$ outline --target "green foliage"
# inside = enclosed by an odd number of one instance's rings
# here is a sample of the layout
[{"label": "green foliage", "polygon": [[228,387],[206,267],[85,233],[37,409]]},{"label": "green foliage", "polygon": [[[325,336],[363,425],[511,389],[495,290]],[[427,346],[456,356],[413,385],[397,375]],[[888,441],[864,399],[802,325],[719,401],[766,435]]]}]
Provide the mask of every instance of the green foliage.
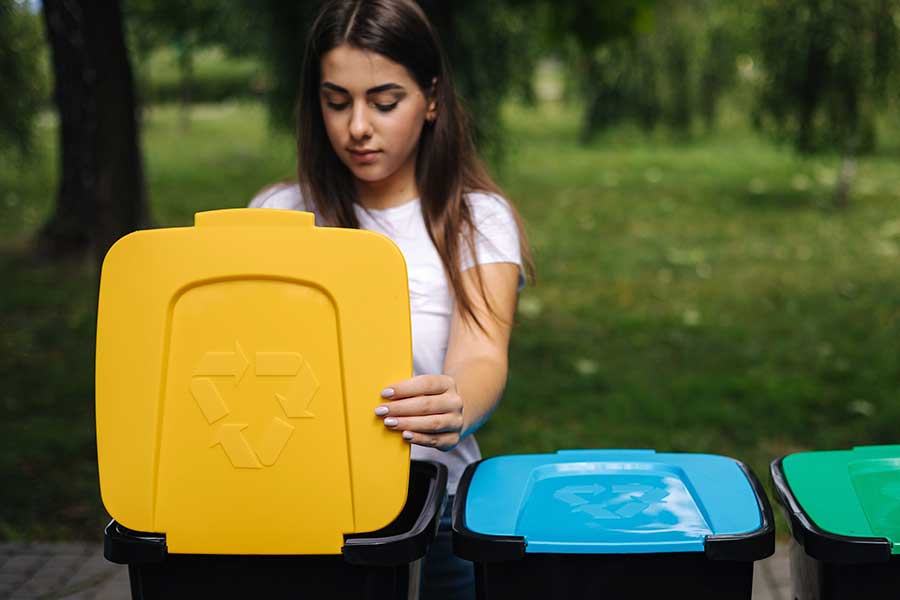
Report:
[{"label": "green foliage", "polygon": [[317,7],[315,2],[298,2],[294,0],[244,0],[248,6],[251,2],[256,8],[260,21],[260,29],[265,32],[262,42],[262,51],[272,76],[271,86],[268,97],[270,123],[274,128],[284,131],[292,131],[296,128],[295,113],[295,106],[299,89],[302,61],[306,37]]},{"label": "green foliage", "polygon": [[[261,97],[269,90],[270,82],[259,60],[251,57],[242,58],[230,56],[219,46],[197,48],[194,54],[194,66],[191,95],[191,100],[196,103],[215,102],[233,99]],[[172,102],[181,100],[182,84],[176,49],[164,45],[151,52],[145,62],[143,70],[143,100],[145,104]]]},{"label": "green foliage", "polygon": [[738,56],[751,50],[752,46],[746,21],[748,11],[743,8],[744,2],[719,2],[707,4],[704,11],[702,31],[701,51],[697,65],[697,107],[708,131],[716,126],[718,105],[723,95],[735,85],[737,77],[736,63]]},{"label": "green foliage", "polygon": [[93,357],[96,296],[94,267],[87,262],[48,263],[3,250],[0,256],[0,276],[4,281],[5,291],[0,296],[0,327],[3,331],[3,351],[0,355],[0,375],[7,384],[0,396],[4,417],[0,425],[0,470],[7,480],[0,495],[0,539],[99,539],[105,516],[100,502],[97,473],[93,402]]},{"label": "green foliage", "polygon": [[[259,87],[260,74],[247,73],[248,61],[246,57],[259,51],[262,32],[252,28],[257,23],[249,6],[241,0],[193,0],[189,2],[178,0],[124,0],[125,22],[142,98],[146,102],[164,101],[178,98],[183,102],[219,100],[229,97],[249,95],[254,87]],[[197,65],[198,54],[212,47],[227,50],[229,54],[236,57],[236,65],[220,66],[217,72],[198,72],[203,65]],[[160,77],[154,72],[153,60],[161,49],[167,49],[177,68],[177,77]]]},{"label": "green foliage", "polygon": [[182,53],[202,43],[208,43],[221,37],[224,32],[220,24],[219,15],[227,13],[230,6],[214,0],[194,0],[187,2],[176,0],[124,0],[124,15],[128,24],[129,34],[133,41],[133,45],[139,53],[167,43],[174,44]]},{"label": "green foliage", "polygon": [[790,2],[768,0],[760,4],[757,17],[757,41],[766,76],[760,90],[757,123],[779,137],[790,139],[799,151],[808,153],[834,148],[852,153],[871,150],[876,142],[875,113],[886,98],[900,58],[900,2],[896,0],[797,0]]},{"label": "green foliage", "polygon": [[0,95],[0,149],[11,148],[23,154],[29,150],[32,139],[33,121],[39,109],[48,96],[46,68],[42,61],[43,53],[43,38],[39,16],[29,11],[27,4],[16,0],[0,0],[0,89],[4,90]]},{"label": "green foliage", "polygon": [[658,0],[651,21],[645,20],[643,27],[623,31],[621,36],[582,56],[578,73],[586,105],[585,120],[582,135],[585,141],[604,129],[624,121],[633,121],[649,132],[661,123],[683,135],[691,132],[699,115],[708,129],[714,128],[719,100],[735,81],[735,58],[745,44],[739,8],[731,2]]},{"label": "green foliage", "polygon": [[658,58],[641,38],[632,38],[613,43],[596,51],[583,62],[579,80],[586,103],[585,120],[581,138],[587,140],[596,133],[624,120],[633,119],[646,130],[652,130],[660,119],[662,110],[659,86],[659,71]]},{"label": "green foliage", "polygon": [[627,116],[635,118],[647,128],[655,124],[659,107],[656,90],[656,69],[645,50],[636,40],[637,35],[652,28],[657,0],[619,0],[601,3],[585,0],[561,3],[533,0],[531,4],[539,14],[547,15],[538,24],[544,28],[549,45],[564,55],[573,69],[579,93],[587,100],[582,138],[586,140],[597,131]]},{"label": "green foliage", "polygon": [[611,0],[603,2],[592,0],[569,0],[565,2],[549,2],[538,0],[532,0],[532,4],[546,9],[551,17],[547,23],[551,39],[562,41],[572,38],[583,51],[590,52],[613,39],[649,28],[653,20],[653,10],[658,0]]},{"label": "green foliage", "polygon": [[499,112],[502,102],[514,92],[527,96],[540,45],[540,25],[547,17],[539,8],[535,9],[504,0],[459,0],[453,3],[450,11],[437,7],[444,0],[420,0],[438,30],[449,59],[458,93],[468,113],[472,116],[479,150],[495,165],[501,164],[504,150],[503,137],[504,132]]}]

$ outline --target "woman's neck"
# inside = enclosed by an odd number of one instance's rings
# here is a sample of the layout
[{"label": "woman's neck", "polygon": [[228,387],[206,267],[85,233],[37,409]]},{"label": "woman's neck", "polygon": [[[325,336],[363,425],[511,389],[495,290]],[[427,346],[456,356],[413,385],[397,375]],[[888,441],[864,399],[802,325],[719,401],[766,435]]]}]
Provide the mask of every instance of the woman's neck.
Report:
[{"label": "woman's neck", "polygon": [[357,202],[365,208],[377,210],[395,207],[405,204],[417,198],[419,194],[415,179],[413,162],[412,168],[402,168],[386,179],[374,183],[356,179]]}]

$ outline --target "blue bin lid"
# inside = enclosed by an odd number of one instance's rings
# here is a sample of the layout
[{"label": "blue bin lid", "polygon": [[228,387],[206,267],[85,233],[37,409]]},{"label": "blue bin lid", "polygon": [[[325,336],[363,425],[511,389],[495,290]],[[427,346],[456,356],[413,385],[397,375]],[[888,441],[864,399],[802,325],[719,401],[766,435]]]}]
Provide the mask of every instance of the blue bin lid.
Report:
[{"label": "blue bin lid", "polygon": [[762,511],[771,512],[766,499],[755,489],[758,483],[751,484],[749,470],[736,460],[721,456],[701,454],[658,454],[652,450],[576,450],[545,454],[504,456],[483,460],[474,470],[464,496],[465,527],[476,536],[513,536],[525,539],[525,553],[611,554],[683,552],[704,552],[708,537],[750,534],[763,529],[774,544],[771,518],[766,519]]}]

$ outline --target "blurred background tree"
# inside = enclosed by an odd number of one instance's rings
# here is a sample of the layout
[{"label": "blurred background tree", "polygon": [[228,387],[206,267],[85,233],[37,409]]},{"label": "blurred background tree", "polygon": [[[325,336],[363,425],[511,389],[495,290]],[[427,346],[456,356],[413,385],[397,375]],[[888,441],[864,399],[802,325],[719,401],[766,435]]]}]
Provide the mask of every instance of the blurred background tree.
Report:
[{"label": "blurred background tree", "polygon": [[180,108],[180,123],[183,129],[189,126],[190,104],[242,99],[256,99],[268,92],[270,85],[263,58],[268,41],[269,28],[257,3],[246,0],[222,0],[218,2],[185,3],[149,0],[127,0],[123,6],[129,47],[133,60],[141,105],[145,111],[155,105],[177,102]]},{"label": "blurred background tree", "polygon": [[476,140],[482,154],[499,166],[503,153],[503,128],[500,113],[501,103],[516,92],[527,88],[530,83],[540,45],[540,29],[543,13],[528,3],[518,4],[502,0],[463,0],[455,2],[440,0],[420,0],[420,4],[433,22],[446,49],[461,100],[473,120]]},{"label": "blurred background tree", "polygon": [[642,65],[637,71],[625,73],[619,70],[623,65],[617,58],[621,59],[623,53],[620,48],[612,48],[611,42],[620,38],[634,38],[638,32],[652,28],[654,0],[621,0],[600,4],[586,0],[559,4],[537,3],[550,15],[546,20],[550,45],[561,50],[586,104],[582,136],[585,142],[597,131],[617,119],[627,95],[632,97],[635,86],[647,92],[639,100],[634,113],[642,118],[656,119],[648,112],[655,112],[655,82],[647,76],[653,73]]},{"label": "blurred background tree", "polygon": [[892,77],[896,76],[900,43],[900,6],[896,0],[797,0],[790,2],[768,0],[760,4],[757,23],[757,47],[765,75],[759,94],[757,124],[782,139],[789,139],[799,153],[808,154],[825,151],[838,151],[842,156],[840,174],[834,194],[834,204],[841,208],[848,204],[858,154],[875,148],[877,137],[877,111],[885,106]]},{"label": "blurred background tree", "polygon": [[233,15],[237,7],[233,2],[209,0],[193,0],[186,2],[179,0],[127,0],[124,6],[126,20],[138,71],[143,71],[149,54],[153,49],[162,46],[171,46],[176,53],[179,78],[179,99],[181,110],[181,128],[186,129],[190,123],[190,107],[194,85],[195,55],[200,47],[221,43],[233,38],[227,26],[235,21],[227,17]]},{"label": "blurred background tree", "polygon": [[752,54],[752,40],[746,25],[752,15],[745,2],[738,0],[719,0],[712,2],[706,2],[695,9],[694,19],[700,23],[701,39],[699,43],[699,55],[697,59],[698,78],[697,85],[697,108],[707,131],[711,131],[716,127],[720,104],[724,96],[736,85],[738,56]]},{"label": "blurred background tree", "polygon": [[596,32],[611,32],[593,39],[583,34],[578,44],[583,54],[581,72],[577,75],[586,104],[582,140],[588,141],[601,131],[624,122],[633,122],[649,133],[661,124],[683,137],[690,134],[699,117],[708,131],[714,128],[720,99],[734,84],[736,76],[735,60],[739,53],[748,51],[748,36],[742,32],[745,15],[740,3],[730,0],[716,2],[709,0],[659,0],[655,2],[631,3],[632,12],[623,11],[618,14],[632,21],[616,23],[607,28],[597,27]]},{"label": "blurred background tree", "polygon": [[39,17],[30,11],[26,3],[18,0],[0,0],[0,88],[7,92],[0,94],[0,148],[13,149],[23,154],[31,148],[34,120],[41,107],[41,101],[47,96],[46,77],[40,77],[46,67],[41,62],[43,42]]},{"label": "blurred background tree", "polygon": [[307,32],[317,9],[317,4],[312,2],[298,2],[291,0],[261,0],[257,2],[247,1],[246,7],[252,2],[253,6],[257,7],[260,24],[262,54],[271,73],[271,85],[267,100],[271,124],[274,128],[286,131],[294,131],[296,124],[295,105],[299,88],[301,67]]},{"label": "blurred background tree", "polygon": [[138,124],[136,120],[133,78],[125,40],[120,6],[117,0],[43,0],[42,8],[52,61],[54,86],[53,96],[59,118],[59,146],[60,176],[55,210],[39,233],[40,248],[51,256],[69,257],[92,251],[99,262],[113,243],[128,232],[149,225]]}]

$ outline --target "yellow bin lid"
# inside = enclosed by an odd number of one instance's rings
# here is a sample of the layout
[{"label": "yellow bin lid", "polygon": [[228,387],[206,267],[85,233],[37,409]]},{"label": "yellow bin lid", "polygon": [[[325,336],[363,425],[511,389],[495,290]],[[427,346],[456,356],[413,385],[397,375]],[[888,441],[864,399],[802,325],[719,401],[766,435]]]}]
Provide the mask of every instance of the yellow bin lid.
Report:
[{"label": "yellow bin lid", "polygon": [[410,448],[397,434],[387,431],[373,412],[384,386],[412,375],[411,338],[406,266],[400,251],[388,238],[368,231],[316,227],[311,213],[265,209],[237,209],[197,213],[194,227],[139,231],[117,241],[104,260],[100,284],[96,366],[96,408],[99,473],[103,503],[114,519],[131,530],[165,533],[169,552],[220,554],[340,554],[344,534],[378,530],[395,519],[406,501]]}]

